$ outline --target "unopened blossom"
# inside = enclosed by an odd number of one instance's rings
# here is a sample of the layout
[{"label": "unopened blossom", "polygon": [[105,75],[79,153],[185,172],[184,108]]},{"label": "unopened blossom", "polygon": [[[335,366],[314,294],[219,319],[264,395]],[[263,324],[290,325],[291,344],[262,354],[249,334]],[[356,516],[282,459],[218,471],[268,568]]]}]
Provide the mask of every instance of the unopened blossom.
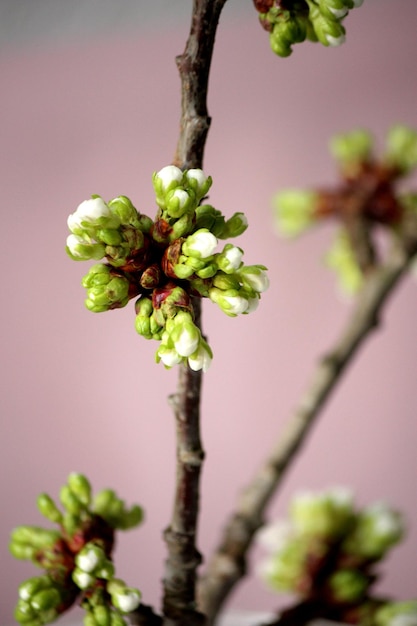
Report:
[{"label": "unopened blossom", "polygon": [[201,259],[205,259],[212,256],[217,246],[217,238],[207,229],[200,229],[188,237],[184,242],[182,248],[184,254]]},{"label": "unopened blossom", "polygon": [[[169,165],[154,173],[153,178],[157,208],[154,221],[140,213],[126,196],[118,196],[107,203],[97,195],[83,203],[69,219],[71,231],[67,243],[67,252],[74,260],[104,259],[105,263],[94,265],[83,279],[82,284],[87,290],[86,307],[92,311],[101,312],[125,306],[130,299],[137,297],[135,327],[140,336],[160,342],[155,359],[168,368],[180,364],[188,366],[194,370],[207,370],[212,358],[212,352],[194,321],[194,298],[211,298],[228,316],[233,316],[254,311],[259,303],[260,295],[268,286],[264,265],[244,266],[242,249],[229,243],[225,245],[222,252],[216,253],[218,240],[240,235],[248,227],[244,213],[236,212],[228,219],[219,211],[210,205],[200,205],[212,183],[212,179],[197,168],[182,171],[178,166]],[[73,506],[76,515],[80,514],[78,500],[69,490],[64,493],[68,506]]]}]

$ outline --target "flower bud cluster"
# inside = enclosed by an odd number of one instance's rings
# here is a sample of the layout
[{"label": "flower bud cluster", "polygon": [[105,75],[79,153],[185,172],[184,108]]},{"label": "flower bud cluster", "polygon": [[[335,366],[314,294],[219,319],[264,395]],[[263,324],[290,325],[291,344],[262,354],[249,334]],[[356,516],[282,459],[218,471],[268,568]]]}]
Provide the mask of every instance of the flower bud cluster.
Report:
[{"label": "flower bud cluster", "polygon": [[285,523],[280,521],[261,530],[258,536],[259,542],[270,554],[259,569],[260,576],[275,590],[295,593],[306,599],[313,599],[326,605],[346,610],[358,607],[370,598],[370,588],[375,579],[374,570],[377,563],[384,558],[390,549],[402,539],[404,532],[404,524],[398,512],[381,503],[375,504],[362,510],[356,508],[349,490],[338,488],[319,493],[303,493],[295,497],[290,507],[290,520]]},{"label": "flower bud cluster", "polygon": [[325,46],[337,46],[345,42],[345,30],[342,23],[350,10],[361,5],[364,0],[299,0],[289,3],[278,0],[254,0],[255,7],[258,11],[261,24],[270,34],[270,44],[272,49],[278,56],[287,57],[292,53],[292,45],[303,42],[307,39],[314,42],[318,41]]},{"label": "flower bud cluster", "polygon": [[28,579],[19,586],[19,599],[15,609],[15,619],[21,624],[25,626],[41,626],[55,620],[68,605],[69,601],[72,605],[72,589],[58,582],[54,581],[52,577],[45,573],[44,575]]},{"label": "flower bud cluster", "polygon": [[[16,558],[29,560],[46,571],[43,575],[28,579],[19,587],[19,599],[15,612],[16,621],[25,626],[39,626],[49,623],[69,608],[79,599],[87,611],[87,624],[122,626],[126,623],[121,615],[137,607],[140,600],[140,592],[127,586],[115,576],[112,554],[115,529],[129,529],[139,524],[143,518],[143,510],[138,506],[127,507],[112,489],[103,489],[94,498],[88,479],[82,474],[72,473],[60,491],[61,510],[48,494],[41,494],[37,501],[40,512],[50,521],[58,525],[59,529],[51,530],[35,526],[19,526],[12,533],[9,550]],[[108,612],[108,622],[101,617]],[[95,610],[99,605],[104,608]]]},{"label": "flower bud cluster", "polygon": [[362,129],[334,136],[330,143],[330,149],[339,166],[342,182],[336,189],[283,190],[274,197],[274,205],[277,230],[284,236],[296,236],[327,218],[334,218],[342,224],[326,257],[326,263],[336,273],[342,293],[352,295],[359,291],[367,274],[380,262],[381,252],[377,239],[382,228],[386,236],[395,238],[417,219],[417,193],[397,190],[399,181],[417,169],[417,131],[406,126],[398,124],[390,129],[387,135],[385,149],[379,157],[375,155],[374,140],[370,133]]},{"label": "flower bud cluster", "polygon": [[227,220],[216,208],[202,203],[213,181],[200,169],[181,170],[170,164],[152,175],[158,211],[153,221],[138,212],[127,197],[121,196],[106,204],[98,195],[82,203],[67,220],[71,233],[67,240],[67,252],[74,260],[105,259],[106,263],[100,263],[92,266],[82,282],[87,291],[86,307],[93,312],[101,312],[125,306],[130,299],[136,298],[136,330],[141,336],[162,342],[156,352],[156,359],[168,368],[181,363],[195,370],[207,370],[212,358],[212,352],[194,321],[193,297],[205,297],[211,299],[229,316],[252,312],[256,308],[261,294],[269,285],[265,269],[263,265],[245,266],[242,260],[243,250],[227,243],[221,252],[217,252],[218,240],[239,236],[247,229],[247,219],[239,211]]}]

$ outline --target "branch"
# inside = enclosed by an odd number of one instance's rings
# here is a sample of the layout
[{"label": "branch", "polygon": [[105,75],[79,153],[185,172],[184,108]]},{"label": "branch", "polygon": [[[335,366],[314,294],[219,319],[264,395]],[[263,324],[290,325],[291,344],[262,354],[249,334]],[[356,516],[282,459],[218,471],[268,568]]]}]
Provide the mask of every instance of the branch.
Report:
[{"label": "branch", "polygon": [[[201,468],[204,456],[200,438],[200,402],[202,378],[201,371],[194,372],[187,366],[180,366],[177,392],[171,399],[176,419],[177,451],[177,463],[175,496],[171,522],[164,534],[168,552],[163,583],[164,587],[163,608],[165,626],[204,624],[204,616],[196,611],[196,571],[202,559],[196,547],[196,537],[199,506],[199,489]],[[194,0],[191,29],[184,53],[176,59],[182,86],[182,110],[179,139],[173,163],[182,169],[202,168],[204,149],[210,123],[207,107],[208,81],[214,42],[219,17],[226,0]],[[201,329],[201,299],[194,298],[195,323]]]},{"label": "branch", "polygon": [[405,273],[413,256],[417,253],[417,220],[412,220],[402,234],[401,241],[396,242],[386,263],[368,276],[346,327],[335,347],[318,363],[310,385],[306,391],[279,441],[239,498],[236,508],[225,527],[221,541],[214,554],[199,587],[199,606],[208,617],[209,622],[213,622],[223,603],[236,584],[246,573],[246,556],[254,535],[263,522],[263,517],[266,507],[282,482],[285,472],[301,448],[322,408],[364,339],[377,327],[382,310],[388,298]]}]

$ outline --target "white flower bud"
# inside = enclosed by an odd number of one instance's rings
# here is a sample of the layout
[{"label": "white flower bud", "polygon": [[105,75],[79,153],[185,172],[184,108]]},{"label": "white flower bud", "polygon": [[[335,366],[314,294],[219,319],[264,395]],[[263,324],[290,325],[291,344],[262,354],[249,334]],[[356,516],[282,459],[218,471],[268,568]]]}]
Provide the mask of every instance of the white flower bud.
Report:
[{"label": "white flower bud", "polygon": [[86,589],[93,584],[95,580],[94,576],[93,576],[88,573],[76,568],[73,570],[72,577],[76,585],[82,590]]},{"label": "white flower bud", "polygon": [[73,256],[83,258],[84,255],[80,254],[79,250],[79,246],[89,244],[83,238],[77,235],[73,234],[72,234],[67,237],[66,244],[69,250]]},{"label": "white flower bud", "polygon": [[182,250],[185,255],[189,256],[193,256],[200,259],[204,259],[210,257],[214,252],[218,242],[216,237],[207,229],[198,229],[196,232],[189,236],[183,244]]},{"label": "white flower bud", "polygon": [[261,268],[254,266],[249,266],[242,269],[241,276],[242,282],[247,285],[257,293],[261,293],[268,289],[269,285],[269,280],[265,270]]},{"label": "white flower bud", "polygon": [[203,187],[207,182],[208,178],[201,169],[191,169],[186,172],[186,178],[190,180],[191,179],[192,179],[196,181],[199,188]]},{"label": "white flower bud", "polygon": [[233,315],[237,315],[246,312],[248,308],[249,304],[247,299],[241,296],[223,296],[222,300],[225,304],[224,309],[226,313]]},{"label": "white flower bud", "polygon": [[212,359],[212,355],[211,351],[208,346],[205,342],[200,342],[199,348],[195,353],[188,357],[188,362],[189,366],[193,371],[197,371],[201,370],[204,372],[206,372],[210,366]]},{"label": "white flower bud", "polygon": [[341,36],[335,37],[329,34],[325,34],[324,36],[329,46],[333,47],[337,47],[341,45],[346,42],[346,38],[345,34],[343,34],[339,35]]},{"label": "white flower bud", "polygon": [[236,270],[240,267],[242,261],[243,253],[241,249],[236,246],[233,246],[224,251],[224,255],[227,260],[229,264],[231,269]]},{"label": "white flower bud", "polygon": [[94,223],[103,218],[108,218],[112,217],[111,211],[102,198],[98,197],[96,198],[92,198],[84,201],[79,205],[74,213],[69,215],[67,222],[69,228],[72,233],[75,229],[82,228],[81,222],[89,222]]},{"label": "white flower bud", "polygon": [[179,336],[174,342],[175,349],[180,356],[184,357],[188,357],[194,353],[197,349],[199,344],[200,338],[198,331],[196,327],[192,328],[190,324],[182,328],[182,330]]},{"label": "white flower bud", "polygon": [[160,346],[162,347],[157,351],[157,355],[165,366],[170,368],[180,363],[183,357],[180,356],[175,349],[169,349],[164,346]]},{"label": "white flower bud", "polygon": [[96,550],[90,549],[86,551],[77,555],[76,559],[76,563],[79,568],[85,572],[90,573],[95,569],[101,560],[98,555]]},{"label": "white flower bud", "polygon": [[160,180],[161,184],[163,190],[167,190],[173,183],[177,183],[178,185],[182,182],[183,178],[183,172],[177,167],[173,165],[170,165],[163,168],[158,172],[157,171],[156,177]]},{"label": "white flower bud", "polygon": [[114,602],[121,611],[125,613],[128,613],[135,610],[139,606],[140,602],[141,596],[140,592],[135,590],[128,590],[124,593],[114,595],[113,600]]}]

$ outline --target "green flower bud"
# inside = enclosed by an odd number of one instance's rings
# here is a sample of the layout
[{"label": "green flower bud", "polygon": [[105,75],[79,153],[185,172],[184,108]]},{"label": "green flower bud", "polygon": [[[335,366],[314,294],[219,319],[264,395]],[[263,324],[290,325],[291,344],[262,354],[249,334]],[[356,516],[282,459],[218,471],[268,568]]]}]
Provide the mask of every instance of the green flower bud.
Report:
[{"label": "green flower bud", "polygon": [[127,510],[121,519],[120,522],[119,528],[125,530],[133,528],[141,524],[144,518],[144,513],[142,508],[138,505],[133,505],[130,510]]},{"label": "green flower bud", "polygon": [[78,529],[80,525],[80,520],[79,516],[74,514],[70,512],[65,512],[63,518],[63,523],[62,521],[63,526],[66,531],[70,536],[74,534]]},{"label": "green flower bud", "polygon": [[38,508],[42,515],[52,522],[54,523],[61,524],[63,519],[63,515],[51,497],[48,494],[44,493],[38,496],[37,500],[37,504]]},{"label": "green flower bud", "polygon": [[101,516],[111,527],[125,529],[130,528],[138,524],[143,518],[143,510],[137,505],[133,505],[129,510],[123,501],[119,499],[114,491],[110,489],[104,489],[96,495],[93,508],[94,512]]},{"label": "green flower bud", "polygon": [[85,509],[84,505],[74,493],[73,493],[68,485],[64,485],[60,491],[60,500],[61,502],[68,512],[76,516],[81,515]]},{"label": "green flower bud", "polygon": [[346,489],[339,488],[318,494],[310,492],[301,493],[292,501],[290,509],[293,522],[295,527],[300,534],[307,536],[315,536],[332,539],[342,536],[351,525],[354,516],[352,495]]},{"label": "green flower bud", "polygon": [[417,626],[417,600],[410,600],[412,601],[392,602],[388,602],[376,611],[375,616],[375,626]]},{"label": "green flower bud", "polygon": [[141,335],[147,339],[159,338],[159,335],[164,327],[158,325],[153,315],[154,310],[150,298],[142,297],[136,301],[135,306],[136,313],[135,324],[136,331]]},{"label": "green flower bud", "polygon": [[84,617],[83,622],[84,626],[97,626],[96,620],[92,611],[88,611]]},{"label": "green flower bud", "polygon": [[93,611],[95,622],[97,626],[111,626],[111,614],[112,612],[110,608],[106,606],[100,605],[93,607]]},{"label": "green flower bud", "polygon": [[11,542],[9,545],[9,550],[13,557],[20,560],[35,560],[38,550],[38,549],[31,545],[19,543]]},{"label": "green flower bud", "polygon": [[403,522],[399,513],[391,509],[382,503],[377,503],[363,510],[358,517],[356,525],[352,533],[344,543],[344,547],[348,553],[356,555],[368,559],[379,559],[383,558],[389,549],[401,540],[405,531]]},{"label": "green flower bud", "polygon": [[358,129],[351,132],[342,134],[338,134],[332,137],[329,144],[330,150],[332,155],[340,164],[344,172],[348,174],[355,174],[358,167],[363,163],[369,161],[372,155],[373,144],[374,142],[372,135],[367,131],[362,129]]},{"label": "green flower bud", "polygon": [[120,224],[124,226],[132,226],[141,230],[144,229],[140,227],[142,218],[150,219],[145,216],[141,216],[133,205],[129,198],[125,196],[120,196],[111,200],[108,205],[112,215],[118,218]]},{"label": "green flower bud", "polygon": [[37,613],[33,607],[31,607],[30,603],[26,601],[19,600],[15,608],[14,612],[14,616],[17,622],[30,626],[33,624],[37,625],[42,626],[43,622],[38,620]]},{"label": "green flower bud", "polygon": [[87,290],[87,298],[84,303],[88,309],[94,312],[102,312],[111,309],[124,307],[128,302],[130,298],[130,283],[128,279],[107,265],[103,264],[96,264],[90,268],[88,274],[83,277],[82,284]]},{"label": "green flower bud", "polygon": [[187,213],[193,213],[196,206],[196,200],[194,190],[185,191],[184,189],[176,188],[167,193],[165,199],[166,211],[170,217],[178,219]]},{"label": "green flower bud", "polygon": [[196,271],[196,275],[202,279],[208,279],[214,277],[218,269],[217,264],[213,262],[206,265],[202,268]]},{"label": "green flower bud", "polygon": [[299,43],[305,40],[307,32],[305,19],[300,18],[297,16],[288,14],[286,17],[283,13],[282,16],[274,25],[270,35],[270,44],[274,53],[284,58],[290,56],[292,52],[291,44]]},{"label": "green flower bud", "polygon": [[194,268],[189,264],[186,262],[182,264],[181,263],[177,263],[173,268],[175,274],[178,279],[184,280],[190,278],[195,272]]},{"label": "green flower bud", "polygon": [[277,591],[292,592],[297,591],[300,583],[305,577],[305,572],[309,554],[309,542],[304,538],[297,537],[289,540],[284,544],[279,551],[272,555],[262,563],[259,569],[259,573],[263,580],[273,589]]},{"label": "green flower bud", "polygon": [[42,576],[32,577],[28,579],[19,585],[19,598],[24,601],[30,601],[33,596],[38,592],[42,590],[47,589],[52,586],[52,582],[49,576],[45,574]]},{"label": "green flower bud", "polygon": [[69,475],[67,483],[69,487],[72,492],[85,507],[89,506],[91,502],[91,495],[92,491],[90,483],[84,475],[79,473],[74,472]]},{"label": "green flower bud", "polygon": [[214,287],[209,290],[209,298],[214,302],[229,316],[233,317],[246,312],[249,306],[248,298],[242,295],[239,290],[234,289],[230,289],[223,291]]},{"label": "green flower bud", "polygon": [[61,596],[57,588],[48,588],[40,591],[34,594],[31,599],[31,604],[34,609],[39,612],[54,609],[61,603]]},{"label": "green flower bud", "polygon": [[23,525],[16,528],[12,531],[11,538],[11,543],[14,544],[28,545],[39,550],[48,548],[54,545],[60,537],[59,531],[49,530],[34,526],[27,526]]},{"label": "green flower bud", "polygon": [[124,620],[122,616],[114,612],[112,612],[111,621],[111,626],[127,626],[127,622]]},{"label": "green flower bud", "polygon": [[211,232],[215,237],[224,239],[230,235],[223,237],[223,232],[226,227],[225,219],[221,212],[210,205],[204,205],[196,207],[196,217],[195,230],[205,229]]},{"label": "green flower bud", "polygon": [[[217,235],[221,239],[233,238],[241,235],[246,230],[248,226],[248,222],[246,216],[242,212],[237,212],[230,218],[226,222],[221,235]],[[214,230],[211,231],[216,234]]]},{"label": "green flower bud", "polygon": [[317,194],[313,192],[293,189],[281,192],[276,195],[274,199],[274,204],[276,223],[279,232],[286,237],[292,237],[298,235],[310,227],[311,227],[315,219],[315,211],[317,203]]},{"label": "green flower bud", "polygon": [[417,166],[417,131],[404,125],[398,124],[390,129],[387,137],[386,144],[387,148],[385,158],[390,165],[399,169],[403,174],[407,174]]},{"label": "green flower bud", "polygon": [[240,288],[240,282],[235,275],[226,274],[222,272],[218,272],[213,279],[212,283],[213,287],[215,287],[223,291],[233,290],[238,291]]},{"label": "green flower bud", "polygon": [[325,258],[326,263],[336,274],[342,294],[349,297],[357,293],[363,285],[363,275],[357,262],[349,239],[347,235],[344,231],[340,231],[328,253]]},{"label": "green flower bud", "polygon": [[365,595],[369,586],[369,580],[367,576],[358,570],[353,570],[348,569],[337,571],[331,575],[329,582],[332,593],[335,599],[339,602],[346,602],[350,603],[355,602],[359,602]]},{"label": "green flower bud", "polygon": [[96,232],[96,239],[101,243],[111,246],[119,246],[123,242],[123,238],[122,234],[118,230],[112,229],[101,229]]},{"label": "green flower bud", "polygon": [[168,238],[170,242],[174,242],[175,240],[188,235],[194,229],[194,225],[193,214],[185,213],[180,219],[176,220],[172,226],[172,230],[169,234]]}]

